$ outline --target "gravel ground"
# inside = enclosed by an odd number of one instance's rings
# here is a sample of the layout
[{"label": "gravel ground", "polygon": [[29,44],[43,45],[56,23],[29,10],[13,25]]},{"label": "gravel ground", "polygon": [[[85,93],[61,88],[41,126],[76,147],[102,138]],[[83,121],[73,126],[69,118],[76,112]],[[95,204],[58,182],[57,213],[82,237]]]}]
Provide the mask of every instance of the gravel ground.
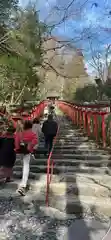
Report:
[{"label": "gravel ground", "polygon": [[75,219],[59,220],[53,218],[55,217],[44,216],[44,213],[40,210],[39,206],[35,205],[31,203],[31,205],[24,204],[20,199],[15,199],[9,198],[11,199],[4,199],[0,201],[0,240],[4,239],[5,240],[9,240],[7,239],[14,240],[19,240],[17,239],[26,240],[53,240],[58,240],[62,239],[63,236],[67,229],[71,224],[74,220]]},{"label": "gravel ground", "polygon": [[[19,240],[17,239],[24,240],[62,240],[64,235],[67,231],[67,228],[75,221],[74,217],[73,219],[65,219],[63,220],[59,219],[59,216],[55,218],[53,213],[48,215],[43,213],[45,212],[40,209],[42,208],[37,205],[38,204],[33,202],[29,204],[30,203],[25,203],[20,199],[22,198],[15,198],[10,197],[9,199],[0,199],[0,240]],[[101,217],[102,221],[106,222],[109,226],[108,219],[103,219],[102,215]]]}]

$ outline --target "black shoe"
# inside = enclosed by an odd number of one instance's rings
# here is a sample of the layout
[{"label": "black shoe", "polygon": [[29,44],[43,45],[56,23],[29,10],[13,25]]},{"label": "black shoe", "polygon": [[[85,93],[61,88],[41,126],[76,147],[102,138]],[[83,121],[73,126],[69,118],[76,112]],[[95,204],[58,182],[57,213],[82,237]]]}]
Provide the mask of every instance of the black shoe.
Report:
[{"label": "black shoe", "polygon": [[13,180],[9,177],[7,177],[4,182],[6,183],[13,182]]}]

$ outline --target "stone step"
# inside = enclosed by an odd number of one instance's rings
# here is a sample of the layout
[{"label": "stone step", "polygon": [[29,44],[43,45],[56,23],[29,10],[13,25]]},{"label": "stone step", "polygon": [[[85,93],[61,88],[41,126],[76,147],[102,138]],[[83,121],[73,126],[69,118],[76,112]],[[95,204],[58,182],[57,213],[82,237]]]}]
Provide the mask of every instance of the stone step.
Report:
[{"label": "stone step", "polygon": [[107,216],[111,217],[111,201],[110,197],[108,198],[102,198],[86,196],[81,195],[77,196],[72,196],[72,198],[67,196],[66,197],[62,196],[63,197],[59,196],[57,197],[53,195],[52,198],[50,195],[49,202],[49,206],[50,206],[68,214],[73,214],[78,215],[79,213],[82,217],[84,214],[84,213],[88,215],[89,212],[95,214],[93,213]]},{"label": "stone step", "polygon": [[76,141],[79,142],[84,142],[88,143],[87,142],[92,143],[96,144],[95,143],[93,140],[89,139],[86,137],[87,138],[83,137],[84,138],[78,137],[79,138],[75,137],[77,138],[69,136],[66,136],[62,138],[60,137],[62,136],[56,138],[57,143],[58,141],[62,141],[66,142],[64,141],[69,142],[73,142],[71,141],[76,142]]},{"label": "stone step", "polygon": [[[80,194],[78,197],[76,194],[73,196],[66,194],[68,195],[55,195],[51,190],[49,198],[49,206],[56,209],[60,210],[62,212],[69,214],[74,214],[77,216],[84,216],[84,214],[88,214],[87,215],[90,213],[102,215],[102,214],[106,216],[111,216],[111,201],[110,197],[105,197],[107,198],[100,196],[98,199],[98,196],[84,196]],[[24,203],[31,203],[32,201],[35,202],[39,203],[43,205],[45,204],[45,199],[46,195],[45,186],[41,184],[39,187],[37,183],[35,190],[30,190],[28,191],[26,196],[24,197],[22,197],[22,200]],[[0,189],[0,200],[7,199],[18,199],[20,198],[21,199],[21,197],[16,193],[16,188],[13,187],[9,188],[5,187]]]},{"label": "stone step", "polygon": [[[35,182],[38,183],[42,182],[43,185],[43,183],[46,184],[47,178],[47,174],[45,173],[34,173],[30,172],[29,177],[29,182],[33,183],[33,181],[35,185]],[[14,181],[10,183],[7,183],[7,185],[13,184],[12,185],[17,182],[19,182],[22,176],[22,172],[20,171],[13,171],[13,179]],[[60,176],[58,175],[53,174],[53,176],[51,182],[51,183],[53,182],[55,183],[60,181]]]},{"label": "stone step", "polygon": [[94,183],[99,184],[105,186],[109,186],[109,190],[111,187],[111,175],[106,174],[104,173],[105,174],[97,173],[93,172],[92,174],[85,172],[87,173],[63,173],[59,175],[57,175],[57,180],[60,182],[66,182],[66,183],[70,182],[74,183],[78,181],[81,182],[86,182],[86,186],[87,184],[88,183]]},{"label": "stone step", "polygon": [[[57,175],[53,174],[53,175],[51,183],[64,183],[71,184],[69,183],[75,184],[82,183],[84,182],[87,187],[87,184],[92,184],[94,183],[100,186],[102,186],[110,190],[111,188],[111,176],[110,176],[106,174],[92,173],[93,174],[83,173],[64,173]],[[38,182],[46,183],[47,178],[47,174],[42,173],[37,173],[36,176],[36,180],[32,181],[33,180],[30,180],[32,184],[33,182],[40,183]],[[16,182],[14,181],[15,182],[7,183],[12,185]],[[16,180],[17,182],[20,180]]]},{"label": "stone step", "polygon": [[80,141],[88,141],[88,137],[82,136],[81,137],[77,136],[72,136],[68,135],[64,137],[59,136],[61,137],[60,138],[58,136],[57,141],[59,139],[62,141],[63,140],[69,142],[71,142],[71,139],[73,141],[77,141],[75,140]]},{"label": "stone step", "polygon": [[70,143],[58,142],[57,141],[55,145],[56,147],[60,146],[63,147],[61,146],[65,146],[74,147],[72,146],[79,147],[83,147],[92,148],[96,148],[96,144],[95,143],[87,142],[82,141],[84,142],[71,141]]},{"label": "stone step", "polygon": [[101,155],[105,155],[110,156],[108,153],[103,150],[95,149],[90,149],[92,150],[88,149],[86,149],[82,148],[84,149],[72,148],[66,148],[62,147],[61,149],[61,147],[57,148],[55,146],[54,150],[54,154],[56,152],[65,154],[68,153],[66,154],[70,153],[68,154],[74,153],[78,155],[79,154],[80,154],[84,155],[82,154],[86,155],[87,153],[87,156],[90,152],[91,155],[97,155],[97,154]]},{"label": "stone step", "polygon": [[66,149],[82,150],[80,151],[84,150],[89,151],[91,150],[92,152],[94,150],[95,151],[100,149],[98,148],[97,148],[94,146],[83,144],[76,146],[72,143],[73,144],[68,145],[70,144],[55,144],[54,149],[63,149],[61,148]]},{"label": "stone step", "polygon": [[[67,138],[67,135],[69,135],[73,137],[73,136],[78,138],[78,137],[82,138],[80,137],[86,137],[87,139],[87,137],[83,132],[79,131],[75,132],[75,130],[71,130],[73,131],[65,131],[63,134],[62,130],[60,133],[59,131],[58,137],[63,138]],[[63,130],[64,132],[64,129]]]},{"label": "stone step", "polygon": [[[55,166],[54,164],[54,174],[69,173],[73,174],[76,173],[99,173],[104,174],[102,173],[107,173],[108,169],[107,167],[96,167],[82,166],[76,167],[78,166]],[[39,173],[47,173],[47,166],[40,165],[38,166],[34,165],[30,167],[30,175],[29,177],[33,179],[36,179],[36,174]],[[22,166],[14,166],[14,177],[18,178],[17,177],[18,175],[19,179],[21,177],[22,173]],[[19,176],[20,174],[20,177]]]},{"label": "stone step", "polygon": [[[78,127],[73,124],[70,123],[72,122],[68,123],[69,124],[65,123],[58,125],[60,126],[59,130],[61,133],[61,130],[64,134],[65,131],[81,131],[79,130],[81,129],[77,128]],[[65,127],[65,128],[64,129],[64,127]]]},{"label": "stone step", "polygon": [[[98,166],[98,167],[103,166],[111,165],[111,161],[107,161],[106,159],[98,160],[86,160],[74,159],[70,159],[70,161],[69,163],[69,159],[57,159],[54,161],[54,165],[57,166],[57,165],[62,166],[80,166],[78,165]],[[47,160],[45,159],[31,159],[30,165],[33,166],[34,164],[34,167],[38,167],[40,165],[47,165]],[[20,160],[16,160],[16,166],[20,166],[22,165],[22,161]]]},{"label": "stone step", "polygon": [[62,159],[58,160],[58,159],[54,161],[54,165],[55,167],[58,166],[62,166],[62,167],[66,166],[64,167],[69,166],[77,166],[81,168],[81,166],[97,167],[104,167],[111,166],[111,160],[110,162],[105,159],[104,161],[104,159],[100,160],[82,160],[76,159],[72,160],[72,158],[70,162],[69,163],[68,159]]},{"label": "stone step", "polygon": [[[83,138],[87,140],[88,138],[88,136],[82,132],[71,132],[67,131],[64,135],[61,131],[61,134],[59,131],[59,135],[58,133],[57,138],[64,139],[77,138],[78,140],[78,138],[82,139]],[[64,130],[63,129],[63,131],[64,131]]]},{"label": "stone step", "polygon": [[[80,145],[83,144],[87,146],[87,145],[90,146],[95,146],[96,148],[96,144],[95,143],[91,141],[92,142],[82,140],[80,139],[77,140],[75,139],[66,140],[62,139],[58,139],[57,141],[56,139],[56,144],[55,145],[57,146],[64,145],[68,146],[67,145],[71,146],[75,144],[76,141],[76,146],[79,142]],[[44,141],[39,143],[41,144],[39,145],[44,146]]]},{"label": "stone step", "polygon": [[[16,171],[14,168],[13,173],[13,178],[16,179],[21,179],[22,177],[22,168],[21,166],[20,172],[17,168]],[[39,178],[41,174],[40,175],[41,171],[37,172],[39,173],[32,172],[30,171],[29,175],[29,179],[35,180]],[[17,166],[13,167],[16,168],[16,167]]]},{"label": "stone step", "polygon": [[96,155],[98,154],[94,155],[90,154],[91,155],[87,154],[85,155],[79,154],[81,155],[77,154],[73,154],[67,153],[69,154],[65,153],[66,154],[62,153],[53,153],[52,157],[54,160],[59,159],[69,159],[69,163],[70,161],[70,159],[74,159],[87,160],[102,160],[102,159],[106,160],[110,160],[110,156],[106,155],[101,155],[103,154],[99,155]]},{"label": "stone step", "polygon": [[[79,195],[86,196],[93,196],[99,198],[109,198],[111,194],[110,189],[106,186],[101,186],[100,184],[90,183],[90,182],[86,184],[86,182],[84,181],[82,182],[78,180],[77,181],[76,183],[66,182],[51,182],[50,187],[50,196],[63,197],[63,196],[65,197],[66,196],[70,198],[71,195],[71,198]],[[37,181],[35,180],[30,180],[29,183],[29,189],[33,191],[43,193],[43,191],[45,195],[46,189],[46,182],[44,178],[41,178],[43,179]],[[13,182],[3,185],[2,184],[0,190],[4,188],[3,187],[7,189],[11,189],[16,190],[20,184],[21,182],[20,180],[16,180]],[[111,179],[110,182],[111,184]]]},{"label": "stone step", "polygon": [[[109,198],[111,195],[111,188],[110,190],[106,187],[100,186],[99,184],[89,183],[86,184],[86,182],[77,181],[76,183],[65,182],[59,183],[51,183],[50,186],[50,193],[55,196],[61,197],[62,196],[68,196],[70,199],[70,196],[73,197],[80,195],[87,196],[92,196],[100,198]],[[37,189],[32,188],[35,190]]]}]

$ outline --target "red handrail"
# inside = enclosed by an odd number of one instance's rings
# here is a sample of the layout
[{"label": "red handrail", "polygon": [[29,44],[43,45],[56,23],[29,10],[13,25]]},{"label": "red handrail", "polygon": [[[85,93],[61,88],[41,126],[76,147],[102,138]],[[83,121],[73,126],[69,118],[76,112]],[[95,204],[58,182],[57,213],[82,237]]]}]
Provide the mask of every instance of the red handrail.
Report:
[{"label": "red handrail", "polygon": [[58,129],[54,140],[52,149],[49,155],[47,162],[47,179],[46,194],[46,205],[48,208],[49,204],[49,186],[51,182],[53,173],[54,161],[50,158],[52,158],[53,151],[56,143],[56,141],[58,134],[59,130],[59,126],[58,125]]},{"label": "red handrail", "polygon": [[[88,107],[89,106],[85,107],[84,106],[78,107],[77,105],[73,105],[66,102],[60,101],[58,101],[57,104],[60,109],[67,115],[72,119],[73,123],[79,127],[82,127],[89,137],[90,136],[94,135],[93,136],[97,142],[102,140],[103,147],[106,147],[106,130],[105,117],[107,117],[109,113],[108,112],[103,110],[99,111],[97,109],[93,110]],[[93,121],[93,126],[91,131],[91,129],[91,121]],[[99,120],[98,117],[100,118],[101,122],[100,126],[99,124]],[[99,131],[101,131],[101,135],[99,138]],[[99,128],[100,127],[100,130]]]}]

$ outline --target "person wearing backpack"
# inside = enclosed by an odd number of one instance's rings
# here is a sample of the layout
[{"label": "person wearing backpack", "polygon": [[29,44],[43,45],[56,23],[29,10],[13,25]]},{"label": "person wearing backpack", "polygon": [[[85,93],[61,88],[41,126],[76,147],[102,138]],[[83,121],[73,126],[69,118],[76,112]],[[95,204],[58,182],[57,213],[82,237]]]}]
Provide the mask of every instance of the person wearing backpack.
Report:
[{"label": "person wearing backpack", "polygon": [[29,174],[30,166],[31,153],[33,153],[35,145],[39,144],[38,143],[37,135],[32,131],[32,122],[30,121],[26,121],[24,122],[23,131],[21,132],[16,132],[15,136],[15,140],[16,152],[22,154],[23,156],[23,169],[22,180],[18,189],[18,193],[23,196],[25,196],[25,194],[27,186]]},{"label": "person wearing backpack", "polygon": [[[44,122],[42,127],[42,131],[44,135],[45,141],[45,149],[47,149],[47,153],[49,154],[52,148],[53,144],[54,137],[56,136],[58,128],[58,125],[56,121],[52,119],[54,118],[53,117],[51,114],[47,117],[49,118],[45,121]],[[47,155],[46,153],[45,155]]]}]

